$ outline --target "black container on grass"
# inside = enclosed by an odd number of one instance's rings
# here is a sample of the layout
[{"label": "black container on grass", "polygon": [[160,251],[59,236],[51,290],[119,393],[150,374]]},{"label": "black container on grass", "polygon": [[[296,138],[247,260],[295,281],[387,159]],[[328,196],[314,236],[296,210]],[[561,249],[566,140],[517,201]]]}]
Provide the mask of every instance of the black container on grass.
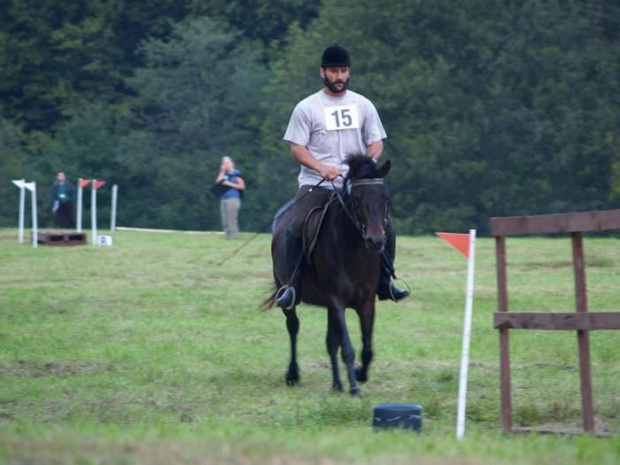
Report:
[{"label": "black container on grass", "polygon": [[407,404],[385,403],[375,405],[373,411],[373,427],[376,429],[402,429],[415,431],[419,433],[422,428],[422,407],[417,404]]}]

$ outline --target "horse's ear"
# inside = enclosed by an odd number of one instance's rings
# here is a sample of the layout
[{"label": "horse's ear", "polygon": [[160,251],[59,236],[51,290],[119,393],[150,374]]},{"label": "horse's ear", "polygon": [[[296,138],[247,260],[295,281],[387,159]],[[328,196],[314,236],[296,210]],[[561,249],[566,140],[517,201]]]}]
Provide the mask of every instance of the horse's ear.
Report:
[{"label": "horse's ear", "polygon": [[391,169],[391,162],[392,161],[388,160],[379,168],[379,170],[381,173],[381,177],[383,177],[387,176]]}]

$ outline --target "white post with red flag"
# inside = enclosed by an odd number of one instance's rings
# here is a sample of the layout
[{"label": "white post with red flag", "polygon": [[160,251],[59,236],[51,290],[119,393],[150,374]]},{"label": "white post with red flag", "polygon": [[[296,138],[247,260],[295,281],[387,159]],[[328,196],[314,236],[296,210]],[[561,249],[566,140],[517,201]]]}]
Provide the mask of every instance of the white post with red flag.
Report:
[{"label": "white post with red flag", "polygon": [[97,190],[101,187],[107,182],[103,181],[99,181],[93,178],[92,183],[91,206],[91,217],[92,239],[92,244],[97,246],[97,198]]},{"label": "white post with red flag", "polygon": [[31,191],[31,195],[32,225],[32,244],[34,248],[38,248],[38,226],[37,203],[36,186],[36,182],[32,182],[28,183],[24,183],[23,186],[27,189]]},{"label": "white post with red flag", "polygon": [[476,229],[470,229],[469,235],[465,234],[445,233],[436,233],[443,239],[468,258],[465,311],[459,383],[456,432],[457,439],[462,439],[465,431],[465,419],[468,373],[473,309],[474,281]]},{"label": "white post with red flag", "polygon": [[19,204],[18,225],[18,243],[22,244],[24,241],[24,228],[25,206],[25,186],[26,182],[24,178],[20,180],[12,180],[13,184],[15,184],[20,190]]},{"label": "white post with red flag", "polygon": [[37,202],[37,197],[36,182],[30,182],[31,187],[25,186],[31,190],[32,206],[32,237],[33,247],[36,248],[38,247],[38,225]]},{"label": "white post with red flag", "polygon": [[115,184],[112,187],[112,195],[111,208],[110,229],[112,234],[114,234],[116,227],[117,200],[118,192],[118,186],[119,185]]},{"label": "white post with red flag", "polygon": [[85,179],[79,178],[78,182],[77,205],[77,232],[82,232],[82,226],[83,204],[83,188],[87,186],[90,182],[90,179]]}]

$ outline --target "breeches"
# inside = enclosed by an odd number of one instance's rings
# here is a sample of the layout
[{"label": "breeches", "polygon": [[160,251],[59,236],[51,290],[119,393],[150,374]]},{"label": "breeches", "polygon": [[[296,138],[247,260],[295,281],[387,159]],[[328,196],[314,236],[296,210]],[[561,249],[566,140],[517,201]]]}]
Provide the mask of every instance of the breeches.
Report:
[{"label": "breeches", "polygon": [[240,208],[241,202],[239,198],[228,198],[226,199],[221,199],[220,205],[221,209],[222,225],[223,229],[227,236],[234,237],[238,234],[238,215]]},{"label": "breeches", "polygon": [[60,202],[59,207],[56,213],[57,217],[58,226],[61,228],[73,228],[73,204],[69,200],[65,202]]},{"label": "breeches", "polygon": [[288,226],[288,233],[296,237],[301,237],[303,233],[303,229],[306,217],[310,211],[315,207],[325,205],[332,190],[309,185],[305,185],[300,187],[295,197],[294,203],[291,209],[291,220]]}]

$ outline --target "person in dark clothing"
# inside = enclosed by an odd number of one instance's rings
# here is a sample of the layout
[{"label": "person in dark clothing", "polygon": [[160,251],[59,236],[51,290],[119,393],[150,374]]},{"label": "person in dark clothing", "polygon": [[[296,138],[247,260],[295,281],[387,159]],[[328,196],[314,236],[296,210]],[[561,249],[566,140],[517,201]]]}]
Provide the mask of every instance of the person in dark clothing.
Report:
[{"label": "person in dark clothing", "polygon": [[75,196],[75,190],[74,186],[66,177],[64,172],[59,172],[52,187],[52,211],[56,216],[56,223],[59,228],[74,228],[74,210],[73,203]]}]

